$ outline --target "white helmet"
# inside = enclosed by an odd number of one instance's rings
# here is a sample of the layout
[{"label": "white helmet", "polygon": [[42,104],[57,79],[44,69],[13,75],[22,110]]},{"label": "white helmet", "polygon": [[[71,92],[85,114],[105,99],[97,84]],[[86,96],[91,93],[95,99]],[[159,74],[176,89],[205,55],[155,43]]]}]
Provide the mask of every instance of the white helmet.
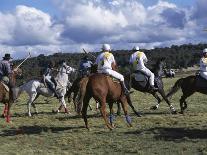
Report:
[{"label": "white helmet", "polygon": [[103,44],[102,49],[104,51],[111,51],[111,49],[109,44]]},{"label": "white helmet", "polygon": [[138,46],[134,46],[136,47],[133,47],[133,51],[139,51],[139,47]]},{"label": "white helmet", "polygon": [[206,47],[203,51],[203,53],[207,53],[207,49]]}]

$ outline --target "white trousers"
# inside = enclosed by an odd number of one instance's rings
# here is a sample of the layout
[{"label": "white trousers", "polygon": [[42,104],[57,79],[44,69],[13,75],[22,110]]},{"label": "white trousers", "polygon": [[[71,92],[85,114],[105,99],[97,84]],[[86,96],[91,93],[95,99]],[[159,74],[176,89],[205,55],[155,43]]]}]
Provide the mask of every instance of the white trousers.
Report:
[{"label": "white trousers", "polygon": [[104,73],[110,75],[115,78],[119,79],[120,81],[124,81],[124,79],[123,75],[111,69],[105,69],[101,70],[98,70],[98,73]]},{"label": "white trousers", "polygon": [[148,76],[150,77],[149,80],[150,85],[153,86],[154,86],[154,73],[153,73],[147,68],[141,68],[143,69],[138,69],[143,72]]},{"label": "white trousers", "polygon": [[207,72],[200,72],[200,74],[203,78],[207,80]]}]

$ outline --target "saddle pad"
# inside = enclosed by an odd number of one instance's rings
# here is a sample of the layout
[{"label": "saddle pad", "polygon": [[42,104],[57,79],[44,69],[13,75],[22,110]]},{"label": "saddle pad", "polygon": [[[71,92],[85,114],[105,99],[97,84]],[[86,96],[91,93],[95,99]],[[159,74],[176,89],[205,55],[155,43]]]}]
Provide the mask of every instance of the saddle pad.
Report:
[{"label": "saddle pad", "polygon": [[135,73],[134,76],[136,81],[140,82],[145,81],[146,81],[147,77],[146,79],[145,75],[137,73]]},{"label": "saddle pad", "polygon": [[2,82],[1,82],[4,87],[5,88],[8,93],[9,91],[9,87],[5,84]]}]

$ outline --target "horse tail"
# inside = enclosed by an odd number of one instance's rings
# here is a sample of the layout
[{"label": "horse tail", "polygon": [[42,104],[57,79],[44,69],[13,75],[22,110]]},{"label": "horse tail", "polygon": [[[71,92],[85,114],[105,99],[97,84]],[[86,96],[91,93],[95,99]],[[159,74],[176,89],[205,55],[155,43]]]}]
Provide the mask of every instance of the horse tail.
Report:
[{"label": "horse tail", "polygon": [[178,79],[174,85],[170,90],[166,96],[167,98],[170,97],[178,91],[181,87],[183,83],[183,78],[179,78],[181,79]]}]

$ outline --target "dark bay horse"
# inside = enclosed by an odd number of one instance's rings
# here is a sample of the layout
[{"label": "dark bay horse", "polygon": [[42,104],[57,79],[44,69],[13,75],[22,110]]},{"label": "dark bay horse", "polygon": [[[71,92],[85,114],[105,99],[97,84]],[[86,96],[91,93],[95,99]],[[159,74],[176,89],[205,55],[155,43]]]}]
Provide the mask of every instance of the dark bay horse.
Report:
[{"label": "dark bay horse", "polygon": [[154,73],[155,77],[155,86],[159,89],[156,91],[152,91],[149,86],[149,80],[150,79],[146,78],[145,83],[143,86],[143,82],[137,81],[135,78],[135,74],[134,73],[130,74],[126,74],[125,79],[127,85],[129,85],[129,88],[134,88],[134,89],[142,92],[146,92],[152,94],[157,100],[157,104],[154,106],[150,108],[153,109],[158,109],[159,105],[162,100],[158,95],[157,93],[159,93],[166,102],[170,108],[172,114],[175,114],[176,112],[175,108],[171,105],[169,100],[168,99],[165,94],[162,78],[163,72],[163,68],[165,64],[165,60],[164,58],[160,58],[156,63],[153,68],[152,71]]},{"label": "dark bay horse", "polygon": [[106,107],[106,103],[110,104],[109,105],[110,110],[110,118],[114,117],[112,116],[111,116],[113,113],[113,103],[116,102],[120,102],[122,106],[126,119],[126,120],[130,127],[131,125],[131,120],[128,114],[127,107],[128,104],[131,104],[131,101],[129,96],[124,95],[124,93],[122,91],[120,83],[116,82],[113,81],[111,77],[104,74],[100,74],[96,73],[88,77],[87,86],[86,84],[85,90],[82,96],[84,96],[83,99],[82,117],[83,117],[85,123],[85,127],[88,129],[89,129],[88,125],[87,116],[87,110],[89,103],[89,102],[92,97],[97,101],[100,103],[100,111],[103,117],[107,127],[110,129],[113,129],[112,125],[113,125],[112,119],[110,119],[110,124],[107,119]]},{"label": "dark bay horse", "polygon": [[194,94],[195,92],[199,92],[205,94],[207,94],[207,80],[206,80],[198,75],[193,75],[183,78],[181,78],[176,81],[174,85],[169,92],[168,91],[167,97],[170,97],[175,93],[181,88],[183,94],[182,95],[180,99],[180,105],[181,113],[183,114],[185,109],[187,108],[187,104],[186,99],[190,96]]},{"label": "dark bay horse", "polygon": [[[12,93],[12,92],[9,87],[5,86],[1,80],[0,85],[0,103],[1,101],[4,105],[4,109],[2,115],[2,117],[6,117],[6,122],[10,123],[10,110],[12,105],[15,101],[14,102],[12,95],[17,96],[13,94]],[[11,76],[11,83],[14,85],[16,85],[16,78],[17,76],[21,76],[22,72],[23,71],[19,68],[14,71],[13,72],[10,76]]]}]

